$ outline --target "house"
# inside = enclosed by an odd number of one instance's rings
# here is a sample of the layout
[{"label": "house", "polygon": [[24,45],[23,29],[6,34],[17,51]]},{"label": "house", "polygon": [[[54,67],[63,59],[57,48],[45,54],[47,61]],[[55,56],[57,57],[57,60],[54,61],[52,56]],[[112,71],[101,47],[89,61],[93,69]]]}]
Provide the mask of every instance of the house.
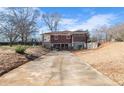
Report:
[{"label": "house", "polygon": [[42,45],[47,48],[54,49],[59,49],[63,50],[68,49],[76,49],[87,48],[87,41],[89,36],[88,31],[82,31],[78,30],[80,31],[66,31],[54,32],[50,32],[42,34],[42,39],[43,37],[42,41]]}]

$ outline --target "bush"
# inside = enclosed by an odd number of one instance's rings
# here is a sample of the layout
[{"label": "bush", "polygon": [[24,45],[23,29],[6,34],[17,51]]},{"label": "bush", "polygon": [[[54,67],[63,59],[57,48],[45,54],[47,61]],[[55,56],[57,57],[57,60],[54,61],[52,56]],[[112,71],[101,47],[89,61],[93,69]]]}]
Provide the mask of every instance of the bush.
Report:
[{"label": "bush", "polygon": [[17,46],[15,50],[16,52],[17,53],[24,54],[26,49],[26,47],[22,46]]},{"label": "bush", "polygon": [[123,41],[122,38],[117,38],[114,40],[121,42]]}]

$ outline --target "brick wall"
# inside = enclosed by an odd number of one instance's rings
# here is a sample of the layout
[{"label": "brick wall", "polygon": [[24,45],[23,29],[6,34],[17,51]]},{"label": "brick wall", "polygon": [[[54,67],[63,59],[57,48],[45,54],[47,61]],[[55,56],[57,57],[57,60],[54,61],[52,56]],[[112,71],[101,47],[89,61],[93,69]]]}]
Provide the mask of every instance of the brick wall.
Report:
[{"label": "brick wall", "polygon": [[86,42],[86,38],[87,39],[85,34],[73,34],[73,42],[84,42],[82,41]]},{"label": "brick wall", "polygon": [[51,43],[71,43],[72,39],[72,36],[70,35],[51,35]]}]

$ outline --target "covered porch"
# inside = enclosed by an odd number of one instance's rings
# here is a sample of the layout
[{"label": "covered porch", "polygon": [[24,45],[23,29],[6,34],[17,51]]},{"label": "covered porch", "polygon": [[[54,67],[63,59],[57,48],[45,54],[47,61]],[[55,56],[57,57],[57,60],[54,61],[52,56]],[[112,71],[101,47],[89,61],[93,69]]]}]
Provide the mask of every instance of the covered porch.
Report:
[{"label": "covered porch", "polygon": [[53,44],[52,47],[53,49],[66,50],[71,49],[72,45],[71,44],[63,43],[56,43],[58,44]]}]

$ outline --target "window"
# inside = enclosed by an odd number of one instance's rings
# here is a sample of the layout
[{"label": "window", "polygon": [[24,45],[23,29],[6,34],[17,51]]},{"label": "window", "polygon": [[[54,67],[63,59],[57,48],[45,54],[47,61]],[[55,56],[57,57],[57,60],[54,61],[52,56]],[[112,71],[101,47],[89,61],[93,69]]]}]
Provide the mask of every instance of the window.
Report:
[{"label": "window", "polygon": [[56,34],[54,37],[54,40],[58,40],[58,36]]},{"label": "window", "polygon": [[66,35],[66,39],[69,39],[72,38],[68,35],[67,37]]}]

